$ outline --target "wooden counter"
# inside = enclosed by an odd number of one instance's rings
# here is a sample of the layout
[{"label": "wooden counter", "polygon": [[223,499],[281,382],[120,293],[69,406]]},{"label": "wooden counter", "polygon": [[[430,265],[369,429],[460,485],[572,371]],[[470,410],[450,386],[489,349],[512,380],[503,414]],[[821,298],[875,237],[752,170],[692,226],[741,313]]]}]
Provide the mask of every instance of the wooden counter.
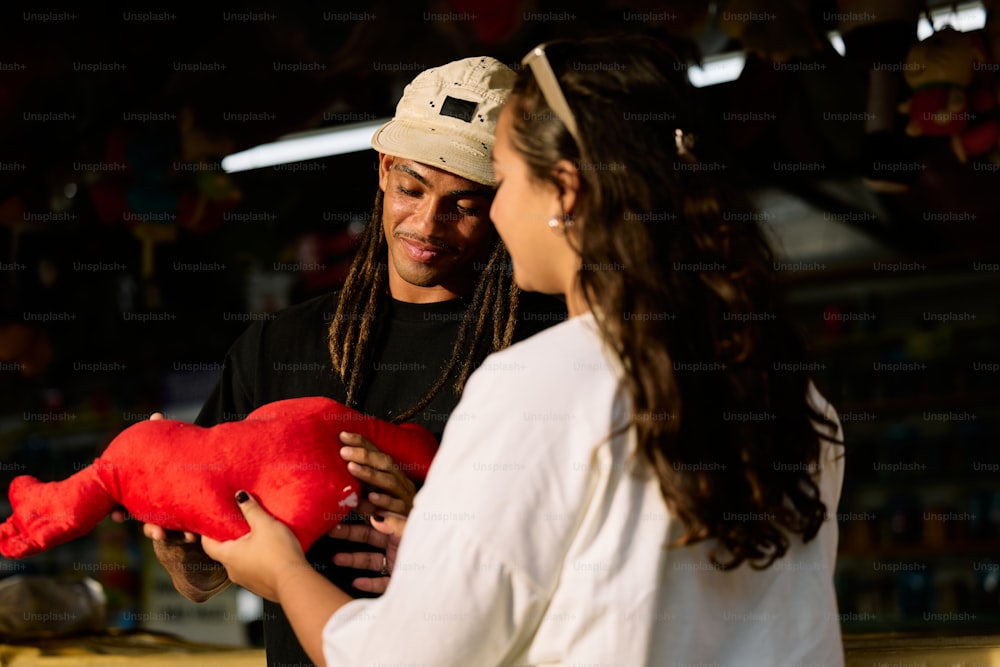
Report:
[{"label": "wooden counter", "polygon": [[[188,642],[168,635],[145,632],[126,633],[112,632],[106,635],[42,640],[23,645],[0,644],[0,665],[7,667],[116,667],[120,666],[151,667],[265,667],[264,649],[249,649]],[[847,667],[1000,667],[1000,634],[967,636],[890,633],[877,634],[843,635]]]},{"label": "wooden counter", "polygon": [[18,644],[0,644],[0,665],[7,667],[173,667],[180,665],[187,667],[266,667],[264,649],[254,649],[189,642],[170,635],[150,632],[127,632],[112,630],[106,634],[35,640]]},{"label": "wooden counter", "polygon": [[925,633],[875,633],[859,635],[844,635],[843,642],[845,649],[847,667],[987,667],[1000,666],[1000,635],[932,635]]}]

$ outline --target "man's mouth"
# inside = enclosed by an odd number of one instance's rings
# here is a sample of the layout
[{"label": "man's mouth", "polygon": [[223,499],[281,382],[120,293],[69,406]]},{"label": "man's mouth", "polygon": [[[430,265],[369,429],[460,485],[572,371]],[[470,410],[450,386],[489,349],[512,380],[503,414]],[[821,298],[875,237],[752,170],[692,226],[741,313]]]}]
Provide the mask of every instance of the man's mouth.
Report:
[{"label": "man's mouth", "polygon": [[409,237],[397,236],[398,240],[410,258],[417,262],[426,263],[432,262],[443,255],[457,254],[457,250],[455,250],[438,245],[433,245],[425,243]]}]

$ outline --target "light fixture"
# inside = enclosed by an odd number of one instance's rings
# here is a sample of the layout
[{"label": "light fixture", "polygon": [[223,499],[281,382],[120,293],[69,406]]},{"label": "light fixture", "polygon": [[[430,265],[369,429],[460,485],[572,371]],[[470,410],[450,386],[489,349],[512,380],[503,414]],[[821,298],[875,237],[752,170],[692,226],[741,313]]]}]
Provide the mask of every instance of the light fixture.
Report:
[{"label": "light fixture", "polygon": [[692,85],[699,88],[733,81],[740,77],[746,62],[746,54],[741,51],[715,56],[709,56],[704,59],[702,66],[691,65],[688,69],[688,78]]},{"label": "light fixture", "polygon": [[[981,1],[950,6],[943,6],[930,11],[930,21],[925,16],[919,19],[917,27],[917,39],[922,40],[946,25],[963,32],[981,29],[985,26],[986,12]],[[694,87],[702,87],[730,82],[739,78],[746,63],[746,56],[744,52],[731,52],[706,57],[702,66],[689,66],[688,77]],[[842,36],[835,30],[826,35],[834,49],[842,56],[847,52]]]},{"label": "light fixture", "polygon": [[384,119],[286,135],[273,142],[260,145],[225,157],[220,163],[225,172],[231,173],[320,158],[371,149],[370,140],[375,130],[390,119]]},{"label": "light fixture", "polygon": [[[221,164],[224,172],[231,173],[354,152],[370,149],[370,139],[375,130],[390,119],[385,119],[287,135],[273,142],[257,146],[225,157]],[[984,28],[986,13],[981,1],[931,9],[930,20],[921,17],[917,27],[917,36],[921,41],[946,24],[960,31],[969,31]],[[705,87],[733,81],[740,77],[746,62],[746,53],[739,51],[707,56],[701,65],[691,65],[687,71],[688,78],[695,87]],[[828,34],[832,46],[840,54],[845,55],[843,38],[835,31]]]},{"label": "light fixture", "polygon": [[981,2],[975,2],[952,6],[945,6],[931,11],[930,15],[933,22],[933,28],[927,18],[921,18],[918,23],[917,30],[917,36],[919,40],[924,40],[934,32],[947,25],[961,32],[966,32],[981,29],[985,26],[986,16],[985,8]]}]

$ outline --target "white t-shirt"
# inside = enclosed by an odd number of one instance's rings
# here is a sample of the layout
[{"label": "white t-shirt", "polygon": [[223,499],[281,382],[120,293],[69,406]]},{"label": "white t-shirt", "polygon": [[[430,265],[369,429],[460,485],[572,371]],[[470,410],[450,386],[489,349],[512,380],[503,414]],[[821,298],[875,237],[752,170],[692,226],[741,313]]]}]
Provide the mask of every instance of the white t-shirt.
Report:
[{"label": "white t-shirt", "polygon": [[[527,665],[603,666],[840,665],[844,663],[833,577],[837,540],[836,510],[843,476],[843,459],[835,449],[825,444],[819,483],[830,516],[815,539],[804,545],[799,536],[791,536],[788,554],[764,572],[744,566],[730,572],[715,570],[708,559],[709,542],[669,551],[664,544],[680,535],[681,525],[667,511],[655,478],[630,462],[629,451],[635,447],[634,430],[611,439],[607,437],[630,408],[617,387],[620,367],[606,353],[590,314],[565,321],[488,358],[473,375],[446,426],[440,450],[415,501],[388,590],[381,598],[354,600],[332,616],[324,628],[324,656],[331,667],[366,666],[476,667]],[[812,388],[811,400],[834,419],[833,408]]]}]

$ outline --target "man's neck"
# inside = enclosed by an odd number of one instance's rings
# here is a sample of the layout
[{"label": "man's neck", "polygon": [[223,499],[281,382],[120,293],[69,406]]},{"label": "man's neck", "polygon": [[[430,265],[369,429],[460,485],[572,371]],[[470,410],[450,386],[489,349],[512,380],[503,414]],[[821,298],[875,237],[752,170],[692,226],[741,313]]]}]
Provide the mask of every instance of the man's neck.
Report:
[{"label": "man's neck", "polygon": [[471,290],[467,290],[460,292],[447,286],[441,285],[426,287],[411,285],[397,276],[389,275],[389,293],[392,298],[403,302],[419,304],[435,303],[453,300],[467,295]]}]

